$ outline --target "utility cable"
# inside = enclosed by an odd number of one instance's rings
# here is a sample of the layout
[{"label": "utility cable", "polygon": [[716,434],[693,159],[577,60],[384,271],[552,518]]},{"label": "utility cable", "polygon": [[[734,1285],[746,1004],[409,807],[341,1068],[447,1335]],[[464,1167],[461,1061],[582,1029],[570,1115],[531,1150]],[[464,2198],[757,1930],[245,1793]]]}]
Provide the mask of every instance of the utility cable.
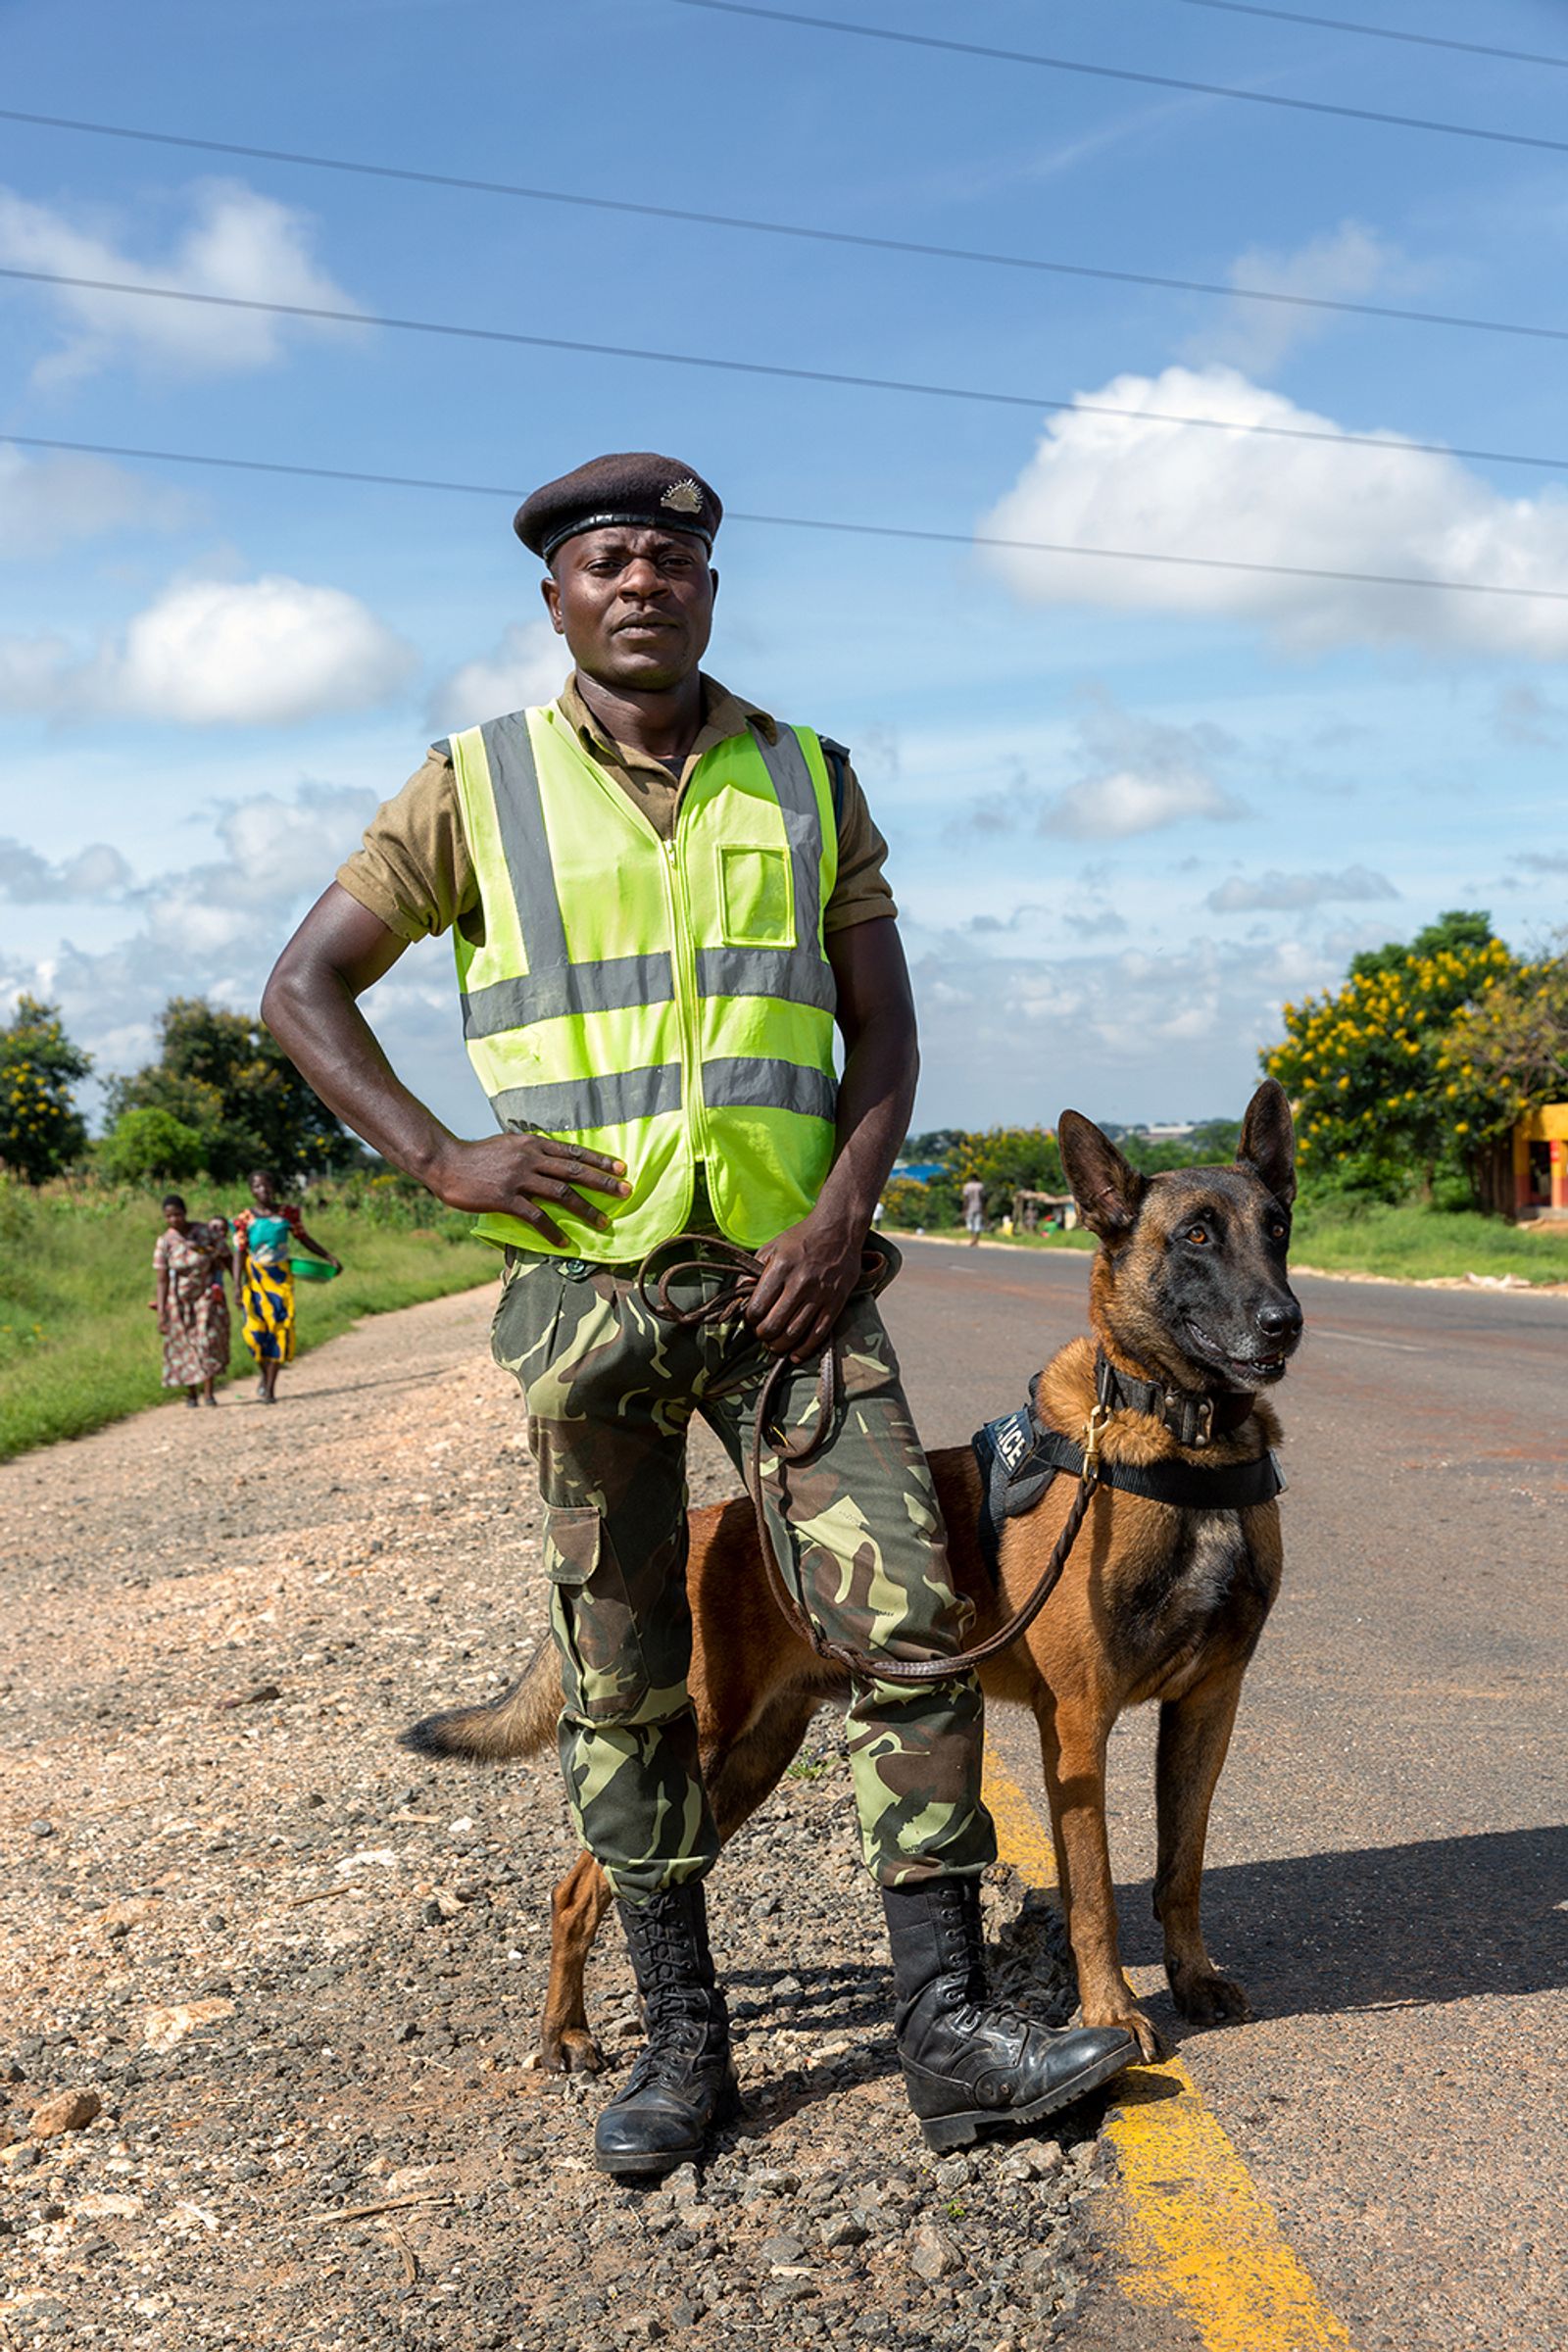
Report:
[{"label": "utility cable", "polygon": [[267,301],[189,289],[116,281],[0,265],[1,279],[357,327],[372,327],[444,337],[930,398],[1252,436],[1511,465],[1552,471],[1568,471],[1568,458],[1415,440],[1406,436],[1237,420],[1123,407],[1078,399],[953,385],[615,344],[323,306]]},{"label": "utility cable", "polygon": [[0,119],[27,125],[384,180],[854,248],[1348,316],[1542,340],[1568,341],[1568,328],[1321,296],[887,236],[549,188],[1,107]]},{"label": "utility cable", "polygon": [[1568,140],[1208,82],[1137,70],[982,44],[753,4],[755,0],[672,0],[673,5],[1014,65],[1021,65],[1102,79],[1252,104],[1274,109],[1478,140],[1500,145],[1568,154]]},{"label": "utility cable", "polygon": [[[1411,575],[1397,575],[1155,551],[1116,549],[844,519],[772,514],[727,509],[730,522],[883,539],[1167,566],[1450,593],[1495,596],[1528,601],[1568,603],[1568,590]],[[62,439],[0,431],[0,443],[40,450],[381,486],[511,499],[520,496],[516,486],[488,485],[227,456]]]},{"label": "utility cable", "polygon": [[1183,0],[1183,4],[1311,27],[1517,63],[1568,70],[1568,57],[1540,54],[1444,36],[1307,14],[1258,4],[1258,0]]}]

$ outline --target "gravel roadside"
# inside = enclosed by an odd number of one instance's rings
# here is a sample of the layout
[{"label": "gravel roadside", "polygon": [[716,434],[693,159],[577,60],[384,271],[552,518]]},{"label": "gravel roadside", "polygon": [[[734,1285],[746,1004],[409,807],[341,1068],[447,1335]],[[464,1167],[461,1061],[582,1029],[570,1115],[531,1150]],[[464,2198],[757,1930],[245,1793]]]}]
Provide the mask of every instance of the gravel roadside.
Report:
[{"label": "gravel roadside", "polygon": [[[487,1356],[488,1294],[471,1293],[370,1321],[289,1370],[272,1413],[233,1391],[216,1414],[172,1406],[0,1468],[6,1628],[0,1677],[8,1763],[0,1818],[8,1860],[0,1922],[0,2343],[165,2352],[220,2346],[568,2351],[672,2340],[733,2352],[812,2341],[1021,2352],[1070,2333],[1095,2285],[1099,2111],[1069,2110],[1043,2135],[939,2160],[924,2149],[897,2078],[879,1904],[858,1863],[838,1720],[824,1713],[780,1792],[729,1849],[712,1886],[713,1942],[732,1993],[746,2113],[707,2165],[653,2189],[620,2187],[590,2169],[588,2135],[604,2081],[547,2076],[532,2055],[549,1944],[548,1889],[575,1852],[553,1771],[428,1767],[394,1744],[412,1718],[510,1680],[543,1628],[536,1502],[515,1392]],[[1059,2022],[1070,2003],[1055,1914],[1000,1870],[985,1898],[1006,1987]],[[613,2074],[638,2046],[630,1975],[612,1930],[590,1969],[590,2011]],[[693,1449],[694,1499],[733,1490],[731,1467],[704,1432]]]}]

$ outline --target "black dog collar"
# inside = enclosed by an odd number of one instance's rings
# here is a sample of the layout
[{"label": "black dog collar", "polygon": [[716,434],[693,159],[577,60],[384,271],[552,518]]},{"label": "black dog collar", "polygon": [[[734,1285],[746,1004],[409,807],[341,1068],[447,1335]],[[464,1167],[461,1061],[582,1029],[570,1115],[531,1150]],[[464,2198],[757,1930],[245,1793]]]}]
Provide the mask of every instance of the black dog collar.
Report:
[{"label": "black dog collar", "polygon": [[1157,1382],[1136,1379],[1112,1364],[1102,1351],[1097,1351],[1096,1370],[1098,1400],[1108,1410],[1125,1409],[1152,1416],[1162,1423],[1182,1446],[1200,1450],[1218,1434],[1228,1434],[1239,1428],[1253,1410],[1251,1394],[1227,1390],[1216,1393],[1188,1391]]}]

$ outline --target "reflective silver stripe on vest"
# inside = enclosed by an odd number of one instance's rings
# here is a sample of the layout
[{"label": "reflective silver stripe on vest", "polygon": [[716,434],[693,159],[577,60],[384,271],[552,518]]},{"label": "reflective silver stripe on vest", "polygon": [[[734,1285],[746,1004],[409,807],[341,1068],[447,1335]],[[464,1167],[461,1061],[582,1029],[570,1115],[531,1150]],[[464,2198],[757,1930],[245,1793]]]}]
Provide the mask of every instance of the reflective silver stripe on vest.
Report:
[{"label": "reflective silver stripe on vest", "polygon": [[464,1034],[468,1039],[488,1038],[528,1023],[574,1014],[628,1009],[669,1002],[674,994],[672,957],[664,952],[541,969],[463,995]]},{"label": "reflective silver stripe on vest", "polygon": [[794,729],[781,725],[772,744],[755,720],[751,731],[778,800],[792,860],[798,952],[819,957],[821,822],[815,788],[807,759]]},{"label": "reflective silver stripe on vest", "polygon": [[485,723],[481,728],[505,862],[515,902],[530,974],[547,975],[569,965],[564,926],[555,883],[534,756],[525,712],[516,712]]},{"label": "reflective silver stripe on vest", "polygon": [[833,1077],[819,1070],[776,1058],[737,1057],[704,1060],[702,1076],[705,1101],[710,1107],[775,1108],[833,1122],[836,1108],[837,1085]]},{"label": "reflective silver stripe on vest", "polygon": [[836,1005],[836,988],[832,966],[812,948],[799,950],[726,947],[699,950],[696,960],[699,991],[706,997],[766,997],[833,1011]]},{"label": "reflective silver stripe on vest", "polygon": [[576,1080],[506,1089],[491,1098],[496,1116],[503,1127],[535,1127],[550,1133],[572,1133],[618,1126],[679,1109],[682,1102],[682,1072],[678,1063],[646,1067]]}]

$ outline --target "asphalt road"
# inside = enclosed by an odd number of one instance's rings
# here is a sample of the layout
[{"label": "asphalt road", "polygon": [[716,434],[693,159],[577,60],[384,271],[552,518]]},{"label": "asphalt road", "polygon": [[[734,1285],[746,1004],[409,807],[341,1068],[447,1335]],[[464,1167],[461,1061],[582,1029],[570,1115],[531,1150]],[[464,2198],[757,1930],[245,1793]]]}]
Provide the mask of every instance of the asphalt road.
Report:
[{"label": "asphalt road", "polygon": [[[1253,2023],[1185,2037],[1163,1991],[1152,2010],[1279,2215],[1285,2233],[1360,2351],[1562,2352],[1568,2338],[1563,2182],[1568,2177],[1568,1835],[1562,1807],[1568,1702],[1564,1593],[1568,1524],[1568,1299],[1299,1278],[1308,1338],[1276,1398],[1286,1428],[1286,1584],[1250,1673],[1211,1829],[1204,1911],[1210,1949],[1250,1989]],[[907,1243],[905,1273],[884,1301],[927,1445],[963,1441],[979,1421],[1022,1401],[1028,1377],[1084,1323],[1087,1256]],[[1152,1710],[1125,1718],[1113,1740],[1110,1801],[1124,1959],[1140,1993],[1163,1984],[1151,1910]],[[1038,1749],[1027,1718],[998,1709],[990,1733],[1024,1788],[1040,1789]]]}]

